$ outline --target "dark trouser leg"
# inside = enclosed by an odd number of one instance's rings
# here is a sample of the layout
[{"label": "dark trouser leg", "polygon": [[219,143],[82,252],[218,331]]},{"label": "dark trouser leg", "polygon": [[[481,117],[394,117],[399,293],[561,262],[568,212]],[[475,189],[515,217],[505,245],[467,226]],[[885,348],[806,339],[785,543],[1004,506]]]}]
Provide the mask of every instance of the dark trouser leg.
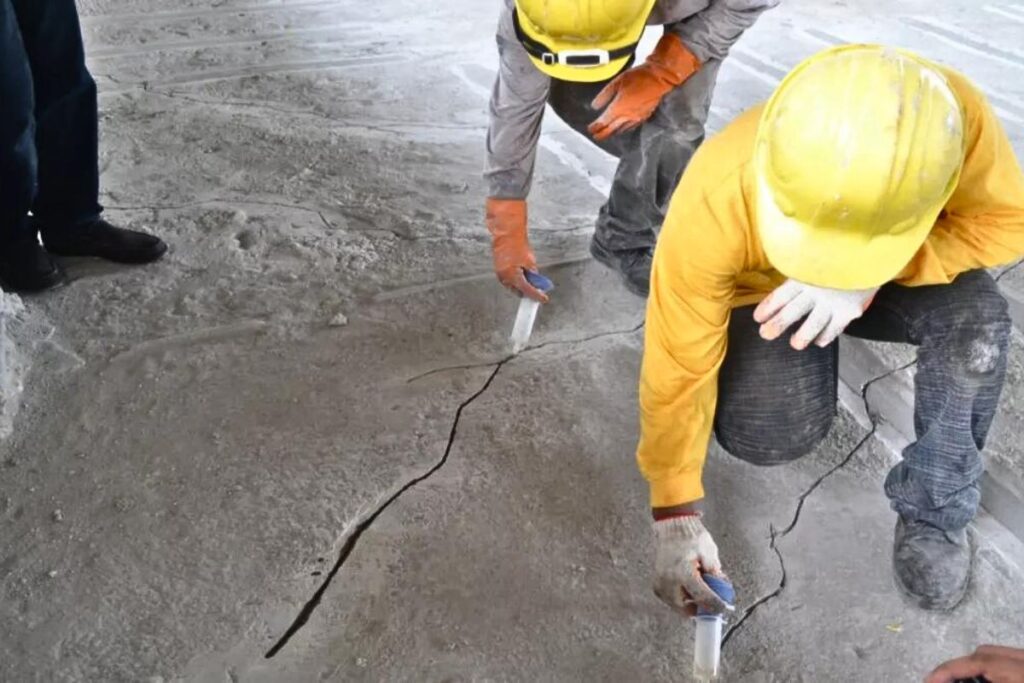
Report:
[{"label": "dark trouser leg", "polygon": [[[720,63],[714,60],[706,64],[681,86],[674,89],[664,97],[652,118],[640,127],[597,144],[620,159],[608,200],[601,210],[596,225],[595,240],[612,252],[653,247],[671,196],[689,160],[703,140],[712,94]],[[570,126],[593,141],[586,128],[601,114],[590,107],[590,103],[607,83],[587,84],[553,81],[548,101],[556,113]]]},{"label": "dark trouser leg", "polygon": [[715,419],[715,434],[720,445],[730,454],[757,465],[772,465],[791,461],[808,453],[827,435],[836,412],[838,347],[834,344],[824,349],[813,347],[803,351],[795,351],[789,346],[788,337],[769,342],[759,338],[759,326],[753,319],[754,306],[735,309],[730,318],[726,356],[719,374],[719,393]]},{"label": "dark trouser leg", "polygon": [[0,0],[0,123],[0,243],[32,238],[28,222],[28,213],[31,208],[35,192],[37,163],[36,158],[33,90],[28,58],[25,52],[20,29],[10,0]]},{"label": "dark trouser leg", "polygon": [[911,343],[919,346],[915,391],[915,429],[917,440],[903,451],[903,460],[889,474],[884,487],[895,509],[905,521],[921,521],[946,531],[959,531],[975,516],[980,498],[978,482],[984,469],[980,454],[996,410],[1005,377],[1011,324],[1005,301],[992,277],[982,270],[962,274],[950,285],[909,288],[892,284],[884,286],[863,318],[851,325],[847,333],[868,339]]},{"label": "dark trouser leg", "polygon": [[4,0],[13,3],[31,69],[35,92],[36,146],[38,153],[38,192],[32,210],[45,235],[47,228],[64,229],[91,222],[102,212],[98,200],[98,124],[96,85],[86,67],[80,27],[74,0]]}]

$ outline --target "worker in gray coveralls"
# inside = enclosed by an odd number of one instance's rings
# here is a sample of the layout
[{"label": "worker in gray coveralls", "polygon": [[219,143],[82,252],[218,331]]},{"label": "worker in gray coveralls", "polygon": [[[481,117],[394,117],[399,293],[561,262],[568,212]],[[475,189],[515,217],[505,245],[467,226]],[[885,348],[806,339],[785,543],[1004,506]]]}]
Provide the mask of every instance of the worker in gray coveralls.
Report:
[{"label": "worker in gray coveralls", "polygon": [[[485,176],[489,186],[485,220],[493,239],[494,270],[503,285],[542,302],[548,298],[526,280],[525,272],[538,268],[528,242],[526,199],[531,183],[544,108],[547,102],[564,121],[620,160],[608,199],[599,212],[590,251],[597,260],[620,273],[631,292],[647,297],[653,249],[671,194],[691,157],[704,138],[706,121],[718,68],[731,47],[763,11],[778,4],[778,0],[505,0],[497,34],[500,68],[491,99]],[[640,65],[632,67],[635,49],[647,25],[664,25],[664,33],[652,54]]]}]

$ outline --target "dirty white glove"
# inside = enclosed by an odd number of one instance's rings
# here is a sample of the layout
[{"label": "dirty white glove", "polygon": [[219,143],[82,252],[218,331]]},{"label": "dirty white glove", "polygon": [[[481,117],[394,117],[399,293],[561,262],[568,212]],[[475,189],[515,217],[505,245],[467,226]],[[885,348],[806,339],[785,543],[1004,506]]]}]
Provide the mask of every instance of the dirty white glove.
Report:
[{"label": "dirty white glove", "polygon": [[870,305],[879,288],[851,291],[820,288],[790,279],[771,293],[757,308],[754,313],[755,322],[761,323],[760,334],[765,340],[774,340],[798,321],[806,317],[808,318],[791,339],[793,349],[802,350],[812,343],[823,348],[836,339],[850,323],[861,317]]},{"label": "dirty white glove", "polygon": [[704,526],[699,515],[662,519],[653,523],[656,542],[655,577],[654,589],[657,596],[669,606],[690,616],[694,615],[698,606],[716,613],[725,612],[729,606],[703,581],[701,572],[723,575],[716,544]]}]

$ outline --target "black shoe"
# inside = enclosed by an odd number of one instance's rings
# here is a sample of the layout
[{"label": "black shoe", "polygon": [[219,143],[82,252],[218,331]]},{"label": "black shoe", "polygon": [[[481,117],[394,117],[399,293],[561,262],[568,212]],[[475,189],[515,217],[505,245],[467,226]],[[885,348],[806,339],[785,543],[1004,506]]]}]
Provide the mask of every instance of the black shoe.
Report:
[{"label": "black shoe", "polygon": [[65,230],[59,230],[44,226],[40,226],[43,242],[46,248],[50,253],[61,256],[77,256],[96,257],[119,263],[134,264],[148,263],[159,259],[167,250],[167,245],[157,237],[148,234],[116,227],[100,218],[89,224]]},{"label": "black shoe", "polygon": [[63,271],[38,242],[33,235],[26,238],[0,244],[0,280],[7,291],[22,293],[31,293],[44,291],[67,283]]},{"label": "black shoe", "polygon": [[922,522],[904,522],[901,518],[896,524],[893,560],[894,574],[898,588],[917,606],[926,610],[950,611],[959,604],[967,592],[971,571],[971,551],[966,530],[955,532],[946,532]]},{"label": "black shoe", "polygon": [[619,273],[623,279],[626,286],[632,293],[644,298],[648,298],[651,269],[653,260],[653,249],[648,247],[616,251],[611,251],[599,243],[596,239],[591,239],[590,253],[597,261]]}]

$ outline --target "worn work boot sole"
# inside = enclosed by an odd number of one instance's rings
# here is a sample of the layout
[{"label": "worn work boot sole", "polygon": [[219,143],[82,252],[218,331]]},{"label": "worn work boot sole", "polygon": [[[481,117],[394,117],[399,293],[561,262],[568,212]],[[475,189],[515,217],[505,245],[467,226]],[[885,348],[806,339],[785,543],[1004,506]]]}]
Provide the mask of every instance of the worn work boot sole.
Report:
[{"label": "worn work boot sole", "polygon": [[933,611],[948,611],[954,609],[965,597],[970,583],[972,554],[966,530],[955,532],[946,532],[922,522],[904,522],[901,518],[896,525],[894,542],[893,565],[895,582],[901,593],[913,604],[921,609]]},{"label": "worn work boot sole", "polygon": [[649,294],[650,275],[653,255],[653,249],[649,248],[635,249],[616,252],[609,250],[599,243],[593,238],[590,244],[590,254],[599,262],[620,274],[628,290],[634,294],[643,298],[647,298]]}]

